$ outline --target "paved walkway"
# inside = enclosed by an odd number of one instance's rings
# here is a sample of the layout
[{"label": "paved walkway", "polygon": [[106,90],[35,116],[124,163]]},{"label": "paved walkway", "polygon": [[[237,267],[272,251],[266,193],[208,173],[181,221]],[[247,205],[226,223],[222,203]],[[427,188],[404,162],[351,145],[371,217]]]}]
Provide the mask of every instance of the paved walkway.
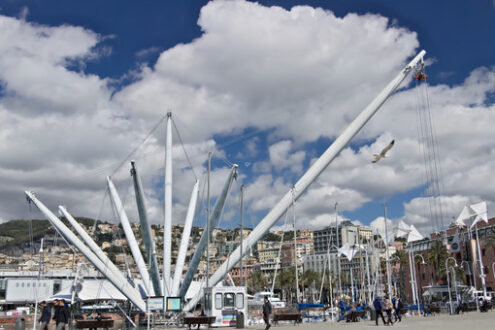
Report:
[{"label": "paved walkway", "polygon": [[[444,314],[426,317],[411,316],[403,319],[403,321],[398,323],[394,323],[393,327],[387,327],[382,325],[381,319],[378,327],[375,325],[375,321],[363,321],[354,323],[338,322],[304,323],[296,326],[290,325],[273,325],[270,330],[304,330],[353,329],[372,329],[387,328],[429,330],[427,329],[464,330],[495,329],[495,311],[491,311],[486,313],[471,312],[452,316]],[[260,329],[264,329],[264,326],[254,326],[248,328]]]}]

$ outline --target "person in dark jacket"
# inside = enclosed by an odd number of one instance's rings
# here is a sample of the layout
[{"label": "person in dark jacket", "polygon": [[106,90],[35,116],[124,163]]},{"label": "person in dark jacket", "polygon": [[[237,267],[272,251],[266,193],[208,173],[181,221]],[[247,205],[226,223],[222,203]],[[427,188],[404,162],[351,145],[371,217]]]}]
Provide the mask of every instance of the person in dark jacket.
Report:
[{"label": "person in dark jacket", "polygon": [[385,326],[386,322],[383,313],[383,305],[381,300],[379,296],[376,296],[376,297],[373,303],[376,312],[376,316],[375,318],[377,327],[378,325],[378,317],[380,316]]},{"label": "person in dark jacket", "polygon": [[263,312],[263,319],[266,325],[266,326],[265,330],[269,329],[271,326],[269,322],[269,317],[272,312],[272,307],[270,302],[269,301],[267,296],[264,297]]},{"label": "person in dark jacket", "polygon": [[48,330],[48,325],[50,321],[51,317],[51,310],[50,306],[47,305],[45,301],[42,301],[40,304],[41,308],[42,306],[42,311],[41,316],[38,321],[40,324],[40,329],[43,330]]},{"label": "person in dark jacket", "polygon": [[60,300],[58,303],[58,312],[56,312],[56,316],[55,319],[57,326],[56,325],[56,330],[63,330],[65,329],[65,325],[69,323],[69,311],[67,307],[68,306],[65,306],[64,300]]},{"label": "person in dark jacket", "polygon": [[393,304],[394,310],[396,316],[396,320],[398,320],[398,322],[401,322],[401,312],[403,308],[403,304],[401,299],[396,295],[393,300]]}]

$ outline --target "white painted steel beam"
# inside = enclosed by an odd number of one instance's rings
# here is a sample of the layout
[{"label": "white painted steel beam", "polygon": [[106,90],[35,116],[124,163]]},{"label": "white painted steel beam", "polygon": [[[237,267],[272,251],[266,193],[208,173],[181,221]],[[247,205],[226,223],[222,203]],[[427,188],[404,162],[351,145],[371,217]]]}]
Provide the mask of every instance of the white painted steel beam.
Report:
[{"label": "white painted steel beam", "polygon": [[197,179],[192,191],[187,213],[183,231],[174,273],[173,284],[171,292],[171,296],[177,296],[178,293],[184,265],[185,259],[187,252],[192,225],[196,208],[199,191],[199,181]]},{"label": "white painted steel beam", "polygon": [[150,278],[140,250],[129,222],[128,218],[116,189],[110,177],[107,177],[107,183],[109,188],[110,194],[111,199],[114,207],[120,219],[125,235],[131,251],[132,255],[142,279],[144,287],[146,290],[147,295],[154,295],[154,291],[150,283]]},{"label": "white painted steel beam", "polygon": [[179,296],[184,298],[187,291],[200,262],[201,256],[207,245],[208,236],[209,236],[208,232],[212,233],[211,232],[216,226],[219,218],[221,214],[226,201],[227,196],[233,181],[236,178],[238,165],[234,164],[227,180],[220,194],[215,203],[213,211],[209,218],[207,228],[210,230],[205,230],[202,235],[199,242],[195,252],[190,262],[189,267],[183,282],[182,286],[180,288]]},{"label": "white painted steel beam", "polygon": [[125,278],[116,265],[112,262],[102,250],[94,241],[89,235],[81,226],[72,216],[67,210],[64,206],[59,206],[58,208],[75,230],[80,237],[84,242],[101,261],[105,264],[109,271],[111,271],[118,276],[121,276],[124,280]]},{"label": "white painted steel beam", "polygon": [[60,219],[51,212],[42,202],[38,200],[32,192],[25,191],[25,193],[28,197],[47,218],[56,229],[63,235],[65,239],[83,254],[108,280],[142,312],[146,312],[146,305],[137,290],[126,280],[109,271],[107,266],[80,240],[77,237],[71,230],[64,225]]},{"label": "white painted steel beam", "polygon": [[147,212],[142,185],[135,161],[131,161],[131,174],[133,178],[137,208],[141,225],[141,232],[146,249],[146,253],[148,257],[148,266],[155,295],[162,295],[163,293],[156,255],[155,242],[152,233],[151,227],[148,221]]},{"label": "white painted steel beam", "polygon": [[172,286],[171,279],[171,252],[172,244],[171,246],[172,226],[172,131],[171,127],[172,115],[170,111],[167,115],[166,147],[165,162],[165,172],[164,203],[164,211],[165,217],[164,217],[163,256],[163,272],[164,290],[165,296],[170,296],[170,290]]},{"label": "white painted steel beam", "polygon": [[[244,254],[260,239],[264,236],[267,231],[273,226],[291,205],[293,201],[293,193],[296,201],[301,195],[321,173],[349,143],[394,91],[398,88],[401,83],[423,57],[426,52],[423,50],[381,91],[378,95],[354,120],[344,131],[308,170],[299,180],[290,191],[288,191],[269,213],[265,216],[257,226],[244,241],[242,250]],[[241,257],[240,250],[239,246],[231,255],[231,257],[222,264],[212,276],[210,280],[210,285],[213,286],[223,279],[227,273],[238,263]],[[202,297],[204,293],[200,293],[185,306],[183,310],[188,311],[192,309]]]}]

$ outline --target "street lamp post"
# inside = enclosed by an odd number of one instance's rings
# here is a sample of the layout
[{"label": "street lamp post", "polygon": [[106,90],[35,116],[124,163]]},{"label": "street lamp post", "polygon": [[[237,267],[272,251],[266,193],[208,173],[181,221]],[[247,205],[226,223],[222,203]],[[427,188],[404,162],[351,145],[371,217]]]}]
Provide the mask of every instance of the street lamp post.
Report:
[{"label": "street lamp post", "polygon": [[[416,300],[418,312],[418,315],[420,315],[420,292],[418,288],[417,281],[416,270],[414,266],[411,268],[414,269],[414,272],[411,271],[411,275],[412,281],[410,282],[414,283],[413,288],[414,291],[415,289],[416,296]],[[424,265],[426,264],[424,258],[422,254],[414,254],[412,258],[413,263],[415,259],[418,255],[422,260],[422,263],[420,264]]]},{"label": "street lamp post", "polygon": [[449,259],[452,259],[454,262],[456,267],[457,267],[457,263],[456,259],[452,257],[448,257],[447,259],[446,257],[445,264],[446,269],[448,284],[448,288],[450,309],[450,313],[451,315],[453,314],[452,305],[451,291],[450,284],[450,280],[448,263]]},{"label": "street lamp post", "polygon": [[455,291],[457,304],[459,307],[459,299],[457,283],[457,277],[455,268],[452,266],[450,266],[451,269],[453,274],[453,278]]}]

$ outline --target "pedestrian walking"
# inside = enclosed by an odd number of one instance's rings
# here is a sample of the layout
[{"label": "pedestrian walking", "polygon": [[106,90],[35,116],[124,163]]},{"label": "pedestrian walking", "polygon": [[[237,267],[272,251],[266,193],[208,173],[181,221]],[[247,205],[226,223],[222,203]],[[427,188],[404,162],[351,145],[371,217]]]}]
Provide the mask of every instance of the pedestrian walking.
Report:
[{"label": "pedestrian walking", "polygon": [[392,315],[393,305],[388,295],[386,295],[385,298],[385,309],[387,316],[387,325],[392,325],[393,327]]},{"label": "pedestrian walking", "polygon": [[375,301],[374,299],[373,305],[375,309],[376,314],[375,321],[376,319],[376,324],[378,327],[378,317],[380,316],[382,320],[384,325],[386,324],[383,313],[383,305],[381,300],[379,296],[376,296]]},{"label": "pedestrian walking", "polygon": [[42,308],[41,316],[38,321],[40,324],[40,330],[48,330],[48,325],[50,321],[51,317],[51,308],[46,303],[46,301],[42,301],[40,304],[40,305]]},{"label": "pedestrian walking", "polygon": [[401,299],[396,295],[394,298],[393,303],[394,310],[396,318],[396,321],[401,322],[402,317],[401,316],[401,312],[403,308],[403,304]]},{"label": "pedestrian walking", "polygon": [[266,325],[265,330],[268,330],[271,326],[269,322],[269,318],[271,313],[272,313],[272,307],[270,301],[269,301],[267,296],[264,297],[263,312],[263,319]]},{"label": "pedestrian walking", "polygon": [[65,330],[65,325],[69,323],[69,311],[66,305],[65,304],[64,300],[59,300],[58,303],[58,311],[56,311],[56,315],[55,319],[56,323],[56,330]]}]

